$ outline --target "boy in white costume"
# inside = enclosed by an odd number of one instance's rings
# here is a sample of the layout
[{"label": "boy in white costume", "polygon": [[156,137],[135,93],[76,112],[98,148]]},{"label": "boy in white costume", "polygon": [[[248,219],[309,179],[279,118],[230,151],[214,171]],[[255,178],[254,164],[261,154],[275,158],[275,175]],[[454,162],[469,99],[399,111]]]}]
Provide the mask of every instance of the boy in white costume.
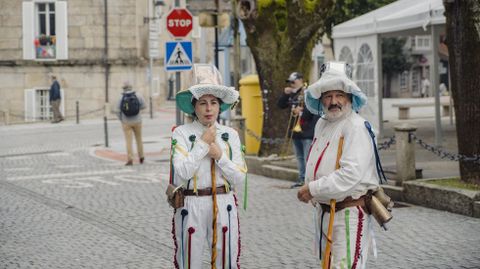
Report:
[{"label": "boy in white costume", "polygon": [[[305,97],[306,106],[314,114],[323,116],[316,124],[314,137],[307,161],[306,172],[306,184],[297,192],[298,200],[307,203],[311,202],[315,207],[318,219],[316,226],[317,245],[321,260],[327,264],[327,268],[365,268],[368,250],[371,239],[371,218],[366,208],[366,199],[379,185],[379,176],[377,172],[377,160],[375,156],[374,137],[370,125],[357,112],[366,102],[367,98],[351,79],[352,69],[348,64],[337,62],[330,62],[323,65],[321,78],[309,87]],[[333,198],[336,202],[332,236],[331,255],[329,260],[324,261],[330,215],[330,203]]]},{"label": "boy in white costume", "polygon": [[183,185],[185,197],[184,207],[176,209],[174,213],[172,231],[175,247],[174,268],[187,269],[202,268],[202,262],[205,247],[209,247],[211,255],[211,268],[239,268],[240,238],[237,204],[234,189],[244,182],[246,175],[246,167],[243,156],[242,148],[238,134],[234,129],[216,123],[219,113],[231,108],[237,102],[239,94],[234,88],[221,85],[221,76],[217,69],[211,65],[197,64],[193,67],[194,85],[176,95],[177,106],[184,112],[194,116],[194,121],[174,129],[172,139],[172,162],[170,184]]}]

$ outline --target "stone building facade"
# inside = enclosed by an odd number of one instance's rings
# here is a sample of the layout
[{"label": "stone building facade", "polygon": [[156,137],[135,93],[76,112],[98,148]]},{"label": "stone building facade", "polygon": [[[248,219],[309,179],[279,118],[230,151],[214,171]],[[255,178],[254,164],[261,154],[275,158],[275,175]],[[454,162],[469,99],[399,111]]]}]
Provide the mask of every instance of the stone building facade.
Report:
[{"label": "stone building facade", "polygon": [[[174,0],[117,0],[113,1],[97,0],[0,0],[0,100],[0,124],[46,120],[51,117],[48,99],[48,90],[51,84],[50,75],[55,75],[61,84],[63,95],[62,109],[66,117],[71,119],[76,117],[76,105],[78,101],[81,118],[103,117],[105,111],[109,112],[120,97],[123,81],[130,81],[136,91],[142,94],[147,101],[151,98],[154,110],[159,108],[169,96],[172,74],[164,70],[164,41],[172,39],[165,29],[165,15],[173,6]],[[194,62],[204,61],[211,62],[213,55],[212,45],[212,31],[199,30],[197,25],[195,38],[192,34],[188,39],[193,41]],[[153,73],[149,67],[149,36],[152,32],[150,24],[156,24],[158,39],[156,43],[158,56],[153,61]],[[108,29],[106,32],[105,17],[108,21]],[[195,52],[203,52],[202,59]],[[181,5],[185,6],[185,1],[180,1]],[[150,81],[149,73],[153,74]],[[106,13],[105,2],[108,6]]]}]

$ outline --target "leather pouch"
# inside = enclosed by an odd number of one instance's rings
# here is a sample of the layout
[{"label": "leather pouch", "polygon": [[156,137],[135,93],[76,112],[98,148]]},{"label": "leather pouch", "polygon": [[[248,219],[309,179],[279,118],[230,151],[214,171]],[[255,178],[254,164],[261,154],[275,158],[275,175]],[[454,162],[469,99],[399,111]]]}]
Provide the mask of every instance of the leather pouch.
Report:
[{"label": "leather pouch", "polygon": [[185,197],[183,191],[183,187],[181,186],[176,186],[172,184],[169,184],[166,190],[167,200],[171,207],[172,206],[175,210],[184,206],[184,199]]}]

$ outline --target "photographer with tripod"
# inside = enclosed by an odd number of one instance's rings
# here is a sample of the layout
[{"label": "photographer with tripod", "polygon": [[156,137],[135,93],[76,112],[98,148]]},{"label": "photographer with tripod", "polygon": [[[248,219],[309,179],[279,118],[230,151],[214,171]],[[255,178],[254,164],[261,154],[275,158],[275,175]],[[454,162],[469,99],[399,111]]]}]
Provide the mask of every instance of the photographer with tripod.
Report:
[{"label": "photographer with tripod", "polygon": [[285,90],[277,103],[278,107],[282,109],[291,108],[291,111],[285,137],[286,142],[282,151],[283,154],[287,152],[291,140],[293,142],[293,146],[297,161],[299,174],[298,179],[291,187],[292,188],[300,187],[304,185],[305,169],[306,158],[313,138],[315,125],[319,118],[320,117],[311,113],[306,109],[304,109],[304,91],[306,87],[302,74],[298,72],[292,72],[286,81],[289,85],[283,89]]}]

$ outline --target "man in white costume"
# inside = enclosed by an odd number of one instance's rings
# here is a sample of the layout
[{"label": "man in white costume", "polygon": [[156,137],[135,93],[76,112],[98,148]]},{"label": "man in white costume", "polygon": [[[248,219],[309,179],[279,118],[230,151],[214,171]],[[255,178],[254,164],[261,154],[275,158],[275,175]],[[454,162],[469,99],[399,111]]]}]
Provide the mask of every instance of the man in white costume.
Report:
[{"label": "man in white costume", "polygon": [[[367,121],[357,113],[360,108],[366,104],[366,96],[351,79],[352,69],[350,65],[340,62],[330,62],[323,65],[321,78],[309,87],[305,99],[307,107],[312,113],[323,116],[316,124],[314,137],[307,161],[305,184],[297,193],[298,199],[303,202],[312,203],[315,207],[318,223],[316,223],[317,249],[321,260],[329,264],[326,268],[365,268],[368,250],[371,239],[371,218],[366,208],[366,198],[379,187],[379,177],[377,173],[373,131]],[[324,261],[330,215],[330,206],[333,198],[336,202],[333,225],[331,252],[330,258]]]},{"label": "man in white costume", "polygon": [[193,68],[193,85],[187,89],[180,92],[176,95],[177,106],[184,112],[194,116],[194,121],[174,129],[172,139],[172,155],[170,183],[183,186],[185,196],[184,207],[176,209],[174,213],[172,231],[175,247],[175,268],[188,269],[202,268],[203,255],[205,246],[210,248],[211,258],[211,268],[239,268],[240,242],[239,224],[237,208],[237,200],[233,192],[244,182],[246,175],[246,167],[243,156],[242,148],[238,134],[234,129],[216,123],[219,113],[231,108],[237,102],[239,95],[235,88],[222,85],[221,75],[213,65],[197,64]]}]

